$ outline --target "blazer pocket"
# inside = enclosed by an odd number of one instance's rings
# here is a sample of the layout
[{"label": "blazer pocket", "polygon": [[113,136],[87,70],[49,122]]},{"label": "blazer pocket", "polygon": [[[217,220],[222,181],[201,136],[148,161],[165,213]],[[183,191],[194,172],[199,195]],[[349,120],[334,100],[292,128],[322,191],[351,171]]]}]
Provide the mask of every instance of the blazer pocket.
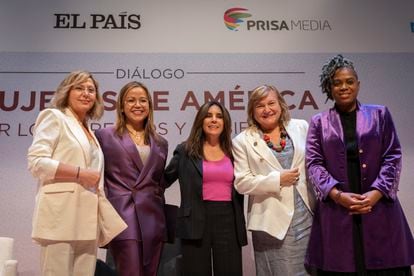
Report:
[{"label": "blazer pocket", "polygon": [[179,208],[177,213],[177,217],[186,217],[190,216],[191,212],[191,207],[181,207],[183,208]]},{"label": "blazer pocket", "polygon": [[[62,225],[72,225],[68,222],[76,221],[75,217],[79,214],[79,210],[76,209],[77,203],[75,191],[77,183],[59,183],[57,184],[49,184],[42,187],[38,200],[38,212],[37,216],[39,219],[38,225],[44,225],[45,230],[40,231],[62,231]],[[63,232],[59,232],[61,235]]]},{"label": "blazer pocket", "polygon": [[75,183],[58,183],[54,184],[49,184],[45,185],[42,187],[42,191],[46,194],[61,193],[68,192],[73,193],[75,190],[77,184]]}]

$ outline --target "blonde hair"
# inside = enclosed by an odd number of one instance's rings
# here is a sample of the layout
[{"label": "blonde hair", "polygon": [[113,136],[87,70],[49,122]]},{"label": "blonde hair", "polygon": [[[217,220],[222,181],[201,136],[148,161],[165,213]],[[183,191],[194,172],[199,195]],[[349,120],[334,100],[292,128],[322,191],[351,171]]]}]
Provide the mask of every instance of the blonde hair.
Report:
[{"label": "blonde hair", "polygon": [[275,92],[278,101],[281,108],[281,115],[279,119],[279,125],[282,126],[286,125],[290,121],[290,117],[289,108],[284,99],[279,92],[275,86],[269,85],[263,85],[255,88],[251,94],[248,103],[247,113],[248,117],[247,121],[249,128],[254,128],[261,129],[259,123],[255,120],[254,115],[255,108],[258,102],[264,98],[268,96],[271,91]]},{"label": "blonde hair", "polygon": [[99,87],[98,83],[94,78],[90,72],[86,71],[74,71],[65,77],[65,78],[58,86],[54,95],[51,101],[51,107],[64,111],[64,109],[68,107],[69,103],[68,102],[69,94],[73,87],[82,83],[90,79],[93,81],[96,91],[96,98],[95,102],[93,106],[87,113],[86,120],[91,119],[98,119],[102,117],[104,111],[103,100],[100,94],[98,89]]}]

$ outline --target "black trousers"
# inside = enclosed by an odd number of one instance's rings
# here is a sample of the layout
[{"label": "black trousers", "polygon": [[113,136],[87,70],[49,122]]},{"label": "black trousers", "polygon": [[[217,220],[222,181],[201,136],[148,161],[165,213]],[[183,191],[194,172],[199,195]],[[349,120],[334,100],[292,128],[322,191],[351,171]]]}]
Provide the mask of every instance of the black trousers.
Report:
[{"label": "black trousers", "polygon": [[206,220],[204,232],[202,239],[196,240],[189,240],[185,239],[181,240],[182,244],[182,251],[183,257],[182,268],[184,276],[211,276],[214,270],[214,276],[242,276],[242,258],[241,247],[238,243],[235,224],[234,211],[231,202],[204,201],[206,213]]}]

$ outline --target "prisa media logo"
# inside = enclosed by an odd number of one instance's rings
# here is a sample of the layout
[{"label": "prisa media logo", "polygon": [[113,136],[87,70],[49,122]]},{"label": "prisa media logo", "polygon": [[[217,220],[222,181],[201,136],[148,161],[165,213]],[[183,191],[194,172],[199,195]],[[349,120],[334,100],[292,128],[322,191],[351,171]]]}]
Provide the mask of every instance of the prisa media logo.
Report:
[{"label": "prisa media logo", "polygon": [[251,14],[247,13],[248,10],[244,8],[234,7],[236,8],[231,8],[225,11],[224,16],[224,23],[226,27],[230,30],[234,31],[238,31],[238,29],[240,25],[240,23],[242,23],[245,21],[242,19],[246,18],[251,17]]},{"label": "prisa media logo", "polygon": [[287,18],[264,18],[258,17],[256,13],[254,18],[252,14],[248,13],[246,8],[234,7],[225,11],[224,16],[224,21],[225,25],[229,30],[236,31],[240,30],[265,32],[270,31],[288,31],[286,32],[295,31],[333,31],[329,21],[325,19],[315,19],[309,18],[303,19],[297,18],[293,19]]}]

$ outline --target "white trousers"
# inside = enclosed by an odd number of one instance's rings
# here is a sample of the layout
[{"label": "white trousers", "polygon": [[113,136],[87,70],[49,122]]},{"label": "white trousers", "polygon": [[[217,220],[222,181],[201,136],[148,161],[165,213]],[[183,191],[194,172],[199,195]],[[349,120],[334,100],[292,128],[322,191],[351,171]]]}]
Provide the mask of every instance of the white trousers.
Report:
[{"label": "white trousers", "polygon": [[97,240],[91,241],[49,241],[41,244],[41,275],[44,276],[93,276],[95,271],[97,251]]}]

